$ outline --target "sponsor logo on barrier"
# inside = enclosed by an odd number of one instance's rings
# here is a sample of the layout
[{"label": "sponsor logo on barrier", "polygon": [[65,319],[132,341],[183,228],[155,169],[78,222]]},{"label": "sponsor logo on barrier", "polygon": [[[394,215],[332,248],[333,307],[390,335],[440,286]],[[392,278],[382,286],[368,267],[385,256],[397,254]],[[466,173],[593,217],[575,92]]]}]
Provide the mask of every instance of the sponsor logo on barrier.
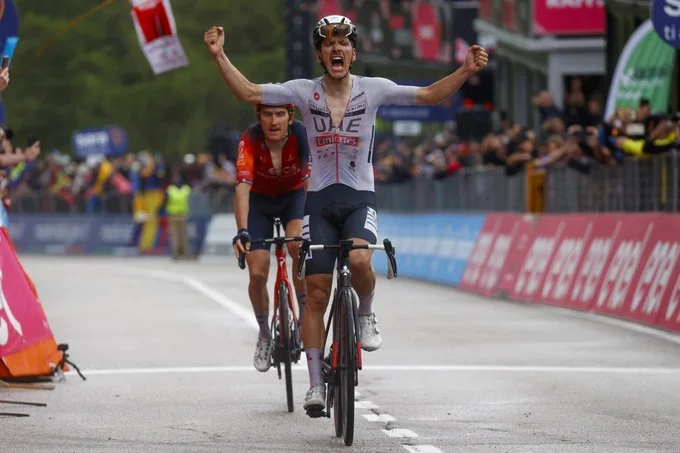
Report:
[{"label": "sponsor logo on barrier", "polygon": [[680,256],[680,244],[676,242],[659,241],[655,244],[654,248],[643,269],[641,276],[634,293],[631,307],[632,311],[637,311],[640,306],[642,306],[642,311],[646,314],[656,313],[660,307],[671,277]]},{"label": "sponsor logo on barrier", "polygon": [[[578,303],[584,306],[588,305],[593,299],[595,295],[598,283],[606,265],[614,244],[616,233],[616,229],[613,238],[596,238],[591,243],[583,263],[575,280],[571,293],[571,301]],[[617,229],[621,226],[618,224]]]},{"label": "sponsor logo on barrier", "polygon": [[[461,287],[486,295],[493,295],[500,287],[501,280],[507,277],[504,273],[509,256],[513,250],[513,246],[525,232],[526,228],[531,228],[529,223],[524,220],[522,216],[511,214],[493,214],[488,216],[477,241],[474,245],[461,282]],[[510,278],[514,283],[514,277]]]},{"label": "sponsor logo on barrier", "polygon": [[125,243],[131,240],[134,226],[130,223],[126,224],[117,223],[119,224],[102,224],[99,230],[99,239],[105,243]]},{"label": "sponsor logo on barrier", "polygon": [[480,286],[485,289],[490,291],[495,288],[499,280],[504,264],[509,253],[512,239],[512,235],[504,235],[502,234],[497,236],[491,253],[487,261],[487,269],[486,271],[480,280]]},{"label": "sponsor logo on barrier", "polygon": [[597,300],[597,307],[601,307],[605,306],[610,310],[616,311],[620,309],[624,304],[627,293],[639,264],[644,248],[654,227],[651,223],[647,228],[644,238],[641,240],[625,240],[620,243],[617,249],[600,288]]},{"label": "sponsor logo on barrier", "polygon": [[539,287],[542,278],[547,268],[558,238],[544,237],[537,237],[534,241],[531,247],[518,276],[514,290],[516,297],[525,295],[530,297],[534,295]]},{"label": "sponsor logo on barrier", "polygon": [[463,277],[463,281],[472,285],[476,285],[482,273],[482,267],[486,262],[494,240],[494,233],[481,233],[478,240],[474,251],[471,256],[467,267]]},{"label": "sponsor logo on barrier", "polygon": [[680,272],[676,276],[675,286],[674,287],[670,297],[669,303],[665,312],[665,316],[664,321],[667,323],[677,323],[680,328]]},{"label": "sponsor logo on barrier", "polygon": [[560,245],[546,278],[541,293],[542,298],[550,297],[559,300],[563,299],[567,294],[572,281],[585,246],[586,238],[582,239],[564,239]]},{"label": "sponsor logo on barrier", "polygon": [[77,241],[81,238],[87,238],[90,234],[90,223],[66,222],[48,222],[35,224],[33,230],[33,236],[37,241],[46,242],[50,241],[72,243]]}]

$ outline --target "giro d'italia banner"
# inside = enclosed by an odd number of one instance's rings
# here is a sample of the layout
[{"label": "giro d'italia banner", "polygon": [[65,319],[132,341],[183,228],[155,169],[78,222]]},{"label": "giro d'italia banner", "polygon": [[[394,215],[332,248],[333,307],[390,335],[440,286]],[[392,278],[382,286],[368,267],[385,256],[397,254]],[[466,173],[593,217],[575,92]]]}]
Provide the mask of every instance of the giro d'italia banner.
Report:
[{"label": "giro d'italia banner", "polygon": [[675,54],[675,49],[662,40],[655,31],[651,20],[647,20],[638,27],[628,40],[619,58],[611,84],[605,113],[605,117],[611,116],[617,108],[625,107],[632,108],[637,108],[640,98],[646,98],[650,100],[652,111],[667,112]]}]

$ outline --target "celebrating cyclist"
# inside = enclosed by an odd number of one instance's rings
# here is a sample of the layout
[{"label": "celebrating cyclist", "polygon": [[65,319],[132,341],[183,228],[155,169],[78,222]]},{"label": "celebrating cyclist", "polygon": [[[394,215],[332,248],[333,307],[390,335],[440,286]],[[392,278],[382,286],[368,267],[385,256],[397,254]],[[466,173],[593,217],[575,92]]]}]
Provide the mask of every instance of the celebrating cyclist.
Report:
[{"label": "celebrating cyclist", "polygon": [[[356,244],[377,243],[377,218],[372,159],[376,114],[380,104],[437,104],[450,97],[473,75],[487,66],[488,56],[484,49],[475,45],[468,50],[464,64],[453,73],[426,87],[402,86],[384,78],[350,75],[351,64],[356,60],[357,29],[347,17],[332,14],[319,20],[312,32],[317,59],[324,71],[324,75],[314,79],[296,79],[280,84],[255,84],[244,77],[230,61],[224,51],[224,29],[214,26],[204,34],[204,42],[214,58],[224,80],[237,99],[249,102],[294,103],[302,114],[311,150],[312,168],[304,211],[303,236],[313,243],[338,243],[340,239],[352,239]],[[305,278],[307,286],[306,312],[302,328],[302,336],[306,350],[310,383],[303,407],[308,411],[325,409],[325,389],[322,373],[324,338],[323,318],[330,296],[335,259],[333,251],[315,252],[308,255]],[[350,255],[353,286],[359,298],[359,326],[362,349],[373,352],[381,346],[382,340],[372,305],[376,278],[371,262],[371,250],[353,250]]]},{"label": "celebrating cyclist", "polygon": [[[303,124],[294,120],[294,109],[292,104],[277,103],[267,104],[258,103],[256,107],[258,122],[244,132],[239,143],[237,162],[237,181],[235,197],[235,218],[238,231],[233,240],[234,250],[237,256],[245,252],[249,273],[249,295],[255,316],[259,325],[259,332],[253,362],[258,371],[265,372],[270,368],[272,351],[274,346],[269,324],[269,297],[267,287],[270,264],[270,244],[249,244],[251,238],[262,239],[272,237],[275,217],[280,218],[287,236],[301,236],[306,185],[309,177],[309,151],[306,134]],[[298,301],[299,320],[303,319],[305,300],[305,282],[294,277],[293,281]],[[291,242],[286,245],[296,270],[298,261],[299,242]]]}]

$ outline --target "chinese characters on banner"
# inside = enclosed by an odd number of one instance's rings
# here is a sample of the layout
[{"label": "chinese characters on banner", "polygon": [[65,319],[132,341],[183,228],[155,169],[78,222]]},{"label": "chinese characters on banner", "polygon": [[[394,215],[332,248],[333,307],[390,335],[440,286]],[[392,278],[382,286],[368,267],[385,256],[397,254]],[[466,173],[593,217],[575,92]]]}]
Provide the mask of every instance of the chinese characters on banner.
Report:
[{"label": "chinese characters on banner", "polygon": [[152,69],[156,75],[182,67],[188,66],[189,62],[179,39],[170,0],[130,0],[132,8],[131,14],[140,45]]}]

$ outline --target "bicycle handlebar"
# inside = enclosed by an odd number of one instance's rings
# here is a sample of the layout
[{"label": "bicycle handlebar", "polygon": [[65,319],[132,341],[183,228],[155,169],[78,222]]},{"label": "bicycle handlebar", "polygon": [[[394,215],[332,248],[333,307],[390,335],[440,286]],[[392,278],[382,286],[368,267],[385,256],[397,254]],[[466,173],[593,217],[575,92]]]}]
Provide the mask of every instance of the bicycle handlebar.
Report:
[{"label": "bicycle handlebar", "polygon": [[[243,244],[244,248],[247,243],[254,244],[283,244],[291,242],[300,242],[305,240],[302,237],[296,236],[294,237],[278,237],[263,239],[252,240]],[[237,259],[240,269],[245,269],[245,264],[246,254],[239,254]]]},{"label": "bicycle handlebar", "polygon": [[387,278],[390,279],[397,277],[396,251],[389,239],[384,239],[382,245],[376,244],[350,244],[346,243],[334,244],[316,244],[312,245],[308,240],[303,240],[303,244],[300,246],[300,250],[297,274],[298,278],[302,278],[304,273],[306,257],[310,251],[329,250],[336,250],[345,249],[349,251],[358,249],[381,250],[385,251],[388,259],[388,269]]}]

